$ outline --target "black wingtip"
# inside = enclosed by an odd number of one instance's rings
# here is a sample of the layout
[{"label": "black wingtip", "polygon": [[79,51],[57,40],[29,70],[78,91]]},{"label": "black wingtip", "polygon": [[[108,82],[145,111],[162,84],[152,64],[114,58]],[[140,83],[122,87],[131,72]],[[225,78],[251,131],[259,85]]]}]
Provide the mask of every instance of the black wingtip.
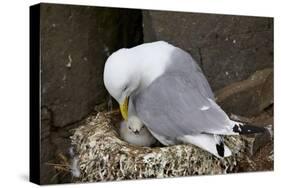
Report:
[{"label": "black wingtip", "polygon": [[241,134],[249,134],[258,133],[262,133],[266,132],[266,128],[262,127],[259,127],[251,125],[243,124],[237,124],[239,123],[235,124],[233,128],[233,132]]},{"label": "black wingtip", "polygon": [[216,144],[216,146],[217,152],[220,157],[224,157],[224,143],[222,142],[219,143],[221,144]]}]

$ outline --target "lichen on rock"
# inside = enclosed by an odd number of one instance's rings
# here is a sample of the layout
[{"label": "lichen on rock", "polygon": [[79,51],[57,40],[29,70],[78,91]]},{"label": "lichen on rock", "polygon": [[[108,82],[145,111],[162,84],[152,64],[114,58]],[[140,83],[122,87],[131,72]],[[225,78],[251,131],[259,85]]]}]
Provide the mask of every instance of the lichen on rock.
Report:
[{"label": "lichen on rock", "polygon": [[237,172],[239,171],[239,165],[241,161],[250,163],[254,162],[250,160],[248,151],[250,140],[240,136],[230,136],[224,140],[233,152],[233,156],[222,159],[217,158],[205,151],[192,145],[178,145],[167,147],[140,147],[131,145],[120,139],[117,130],[117,126],[119,119],[119,111],[113,111],[111,112],[100,112],[95,115],[91,115],[85,120],[81,124],[78,128],[74,130],[74,134],[70,137],[79,161],[78,167],[82,174],[74,181],[81,182],[93,182],[131,179],[154,178],[175,177],[180,176],[214,174],[223,174]]}]

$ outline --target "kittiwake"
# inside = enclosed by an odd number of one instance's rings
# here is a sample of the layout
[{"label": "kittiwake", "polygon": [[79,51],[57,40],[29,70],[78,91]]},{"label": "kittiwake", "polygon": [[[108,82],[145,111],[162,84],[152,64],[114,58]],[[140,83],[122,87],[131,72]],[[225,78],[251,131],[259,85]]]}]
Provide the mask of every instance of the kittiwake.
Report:
[{"label": "kittiwake", "polygon": [[199,147],[209,152],[218,157],[226,157],[231,155],[231,150],[223,143],[223,135],[231,135],[246,134],[258,132],[263,132],[265,128],[260,128],[248,125],[244,123],[231,120],[225,112],[216,104],[214,96],[210,86],[201,69],[189,53],[166,42],[160,41],[157,42],[147,43],[128,49],[121,49],[113,53],[106,61],[104,71],[104,83],[106,88],[112,97],[118,101],[121,113],[124,119],[128,121],[128,117],[135,116],[143,123],[155,138],[165,145],[171,145],[183,143],[189,143]]}]

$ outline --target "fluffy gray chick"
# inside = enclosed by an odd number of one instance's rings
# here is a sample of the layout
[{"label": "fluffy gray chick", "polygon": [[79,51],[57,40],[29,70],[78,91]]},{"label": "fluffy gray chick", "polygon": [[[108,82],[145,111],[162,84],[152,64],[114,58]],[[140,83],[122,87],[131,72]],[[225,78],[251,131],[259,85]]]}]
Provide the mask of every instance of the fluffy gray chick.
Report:
[{"label": "fluffy gray chick", "polygon": [[148,130],[136,116],[131,116],[126,123],[126,121],[122,121],[120,125],[120,134],[121,138],[131,144],[139,146],[150,146],[156,143],[156,140],[151,134]]}]

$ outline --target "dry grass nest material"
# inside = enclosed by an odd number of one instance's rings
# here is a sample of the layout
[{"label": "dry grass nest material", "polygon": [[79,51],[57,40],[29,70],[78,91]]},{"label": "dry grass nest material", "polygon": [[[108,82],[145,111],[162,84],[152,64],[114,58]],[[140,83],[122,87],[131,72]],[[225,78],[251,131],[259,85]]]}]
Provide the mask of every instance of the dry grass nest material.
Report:
[{"label": "dry grass nest material", "polygon": [[225,140],[226,144],[230,147],[234,155],[224,159],[218,159],[207,152],[191,145],[178,145],[167,147],[140,147],[131,145],[120,139],[118,132],[118,125],[120,121],[119,111],[113,111],[109,112],[100,112],[95,115],[91,115],[85,120],[81,124],[74,132],[73,136],[71,136],[71,141],[76,153],[76,157],[79,161],[77,167],[80,172],[79,178],[75,178],[77,182],[91,182],[129,179],[156,178],[183,176],[191,175],[220,174],[238,172],[240,168],[238,165],[246,162],[251,171],[255,169],[255,164],[248,156],[249,143],[251,143],[246,137],[236,136],[227,137]]}]

